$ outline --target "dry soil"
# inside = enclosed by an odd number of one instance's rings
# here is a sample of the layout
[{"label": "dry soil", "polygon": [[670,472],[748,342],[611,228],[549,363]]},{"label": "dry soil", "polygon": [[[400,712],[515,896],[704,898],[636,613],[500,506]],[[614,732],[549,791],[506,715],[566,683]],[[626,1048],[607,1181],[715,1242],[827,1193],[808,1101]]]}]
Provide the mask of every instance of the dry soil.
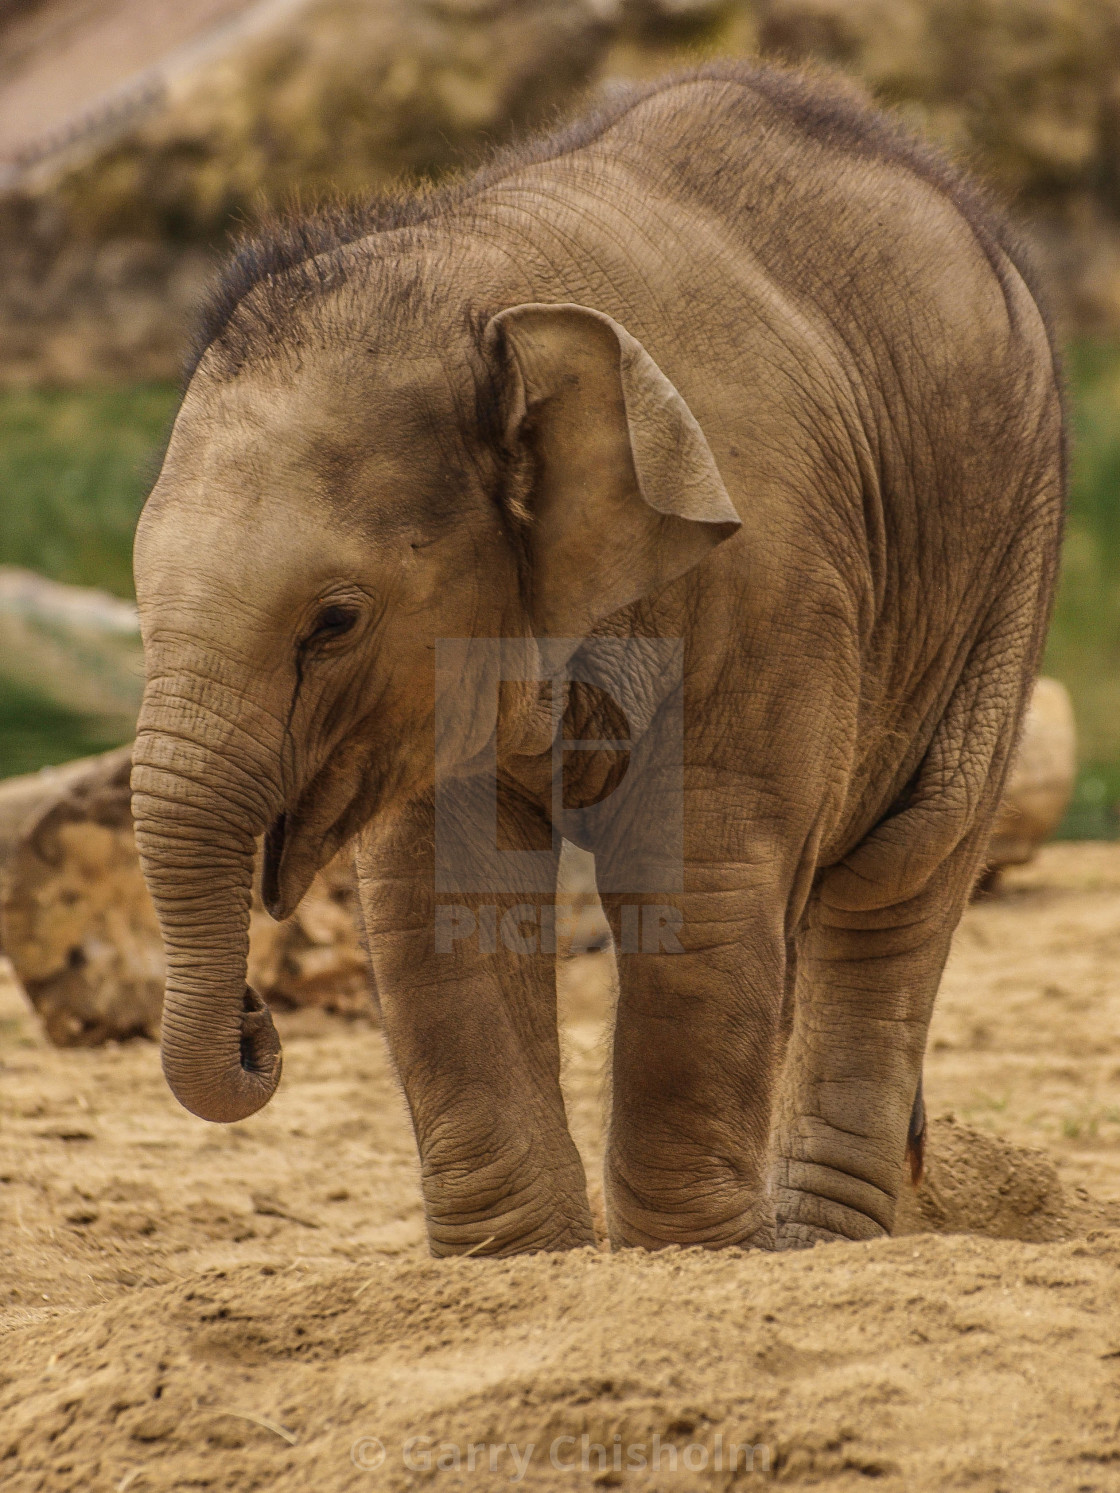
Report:
[{"label": "dry soil", "polygon": [[[900,1238],[783,1256],[677,1251],[433,1262],[426,1256],[412,1136],[377,1029],[310,1011],[283,1018],[285,1084],[265,1113],[227,1129],[207,1125],[179,1110],[165,1090],[151,1043],[59,1052],[46,1045],[10,983],[0,1001],[0,1486],[12,1493],[270,1489],[282,1493],[415,1489],[748,1489],[772,1479],[793,1487],[1006,1490],[1120,1490],[1120,846],[1054,846],[966,916],[943,987],[926,1072],[932,1127],[928,1180],[906,1206]],[[562,970],[571,1123],[594,1178],[601,1150],[600,1102],[609,955],[570,959]]]}]

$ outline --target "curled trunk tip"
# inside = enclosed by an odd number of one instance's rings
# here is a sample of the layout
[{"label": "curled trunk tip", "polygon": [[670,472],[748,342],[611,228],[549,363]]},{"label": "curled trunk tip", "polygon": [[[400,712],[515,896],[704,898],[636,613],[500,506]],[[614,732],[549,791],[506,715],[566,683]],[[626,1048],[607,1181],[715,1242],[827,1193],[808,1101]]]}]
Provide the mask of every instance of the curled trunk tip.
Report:
[{"label": "curled trunk tip", "polygon": [[[246,986],[242,999],[237,1042],[225,1061],[215,1061],[213,1052],[199,1051],[175,1017],[174,1002],[165,1015],[161,1047],[164,1072],[169,1086],[180,1103],[198,1117],[212,1122],[229,1123],[246,1118],[266,1106],[280,1083],[283,1051],[268,1007],[257,993]],[[224,1055],[230,1049],[223,1043]]]}]

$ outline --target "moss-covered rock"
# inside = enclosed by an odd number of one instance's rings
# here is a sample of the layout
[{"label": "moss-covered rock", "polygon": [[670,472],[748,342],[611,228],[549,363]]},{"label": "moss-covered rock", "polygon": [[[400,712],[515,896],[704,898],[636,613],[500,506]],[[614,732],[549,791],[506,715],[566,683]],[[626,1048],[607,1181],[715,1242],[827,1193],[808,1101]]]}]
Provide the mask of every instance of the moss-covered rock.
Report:
[{"label": "moss-covered rock", "polygon": [[435,176],[492,142],[549,116],[589,80],[608,31],[582,0],[411,0],[319,0],[280,29],[252,42],[171,87],[164,103],[96,157],[68,171],[56,187],[75,233],[213,241],[234,218],[296,197],[368,191],[405,176]]},{"label": "moss-covered rock", "polygon": [[231,226],[295,199],[379,189],[401,178],[434,178],[465,163],[488,146],[578,105],[597,89],[656,74],[704,54],[753,54],[831,64],[859,78],[873,94],[966,160],[1024,212],[1053,276],[1061,320],[1073,329],[1120,333],[1120,0],[312,0],[265,33],[253,33],[205,65],[168,75],[117,129],[71,146],[0,200],[0,377],[162,376],[175,371],[194,304]]}]

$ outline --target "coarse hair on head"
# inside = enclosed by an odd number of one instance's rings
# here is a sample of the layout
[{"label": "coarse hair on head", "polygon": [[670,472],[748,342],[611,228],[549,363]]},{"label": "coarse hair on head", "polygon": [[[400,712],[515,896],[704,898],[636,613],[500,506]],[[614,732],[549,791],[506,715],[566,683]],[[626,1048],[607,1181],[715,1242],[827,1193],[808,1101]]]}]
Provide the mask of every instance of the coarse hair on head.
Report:
[{"label": "coarse hair on head", "polygon": [[[422,184],[358,201],[333,200],[309,210],[269,214],[237,243],[201,313],[185,372],[187,380],[212,348],[218,376],[232,377],[249,359],[273,357],[301,335],[298,312],[312,308],[324,295],[345,285],[358,267],[373,272],[379,259],[377,235],[433,223],[480,196],[486,189],[522,168],[566,156],[596,142],[642,103],[686,86],[705,83],[737,86],[766,101],[792,131],[846,155],[891,162],[914,174],[950,200],[972,230],[1001,282],[1006,259],[1023,278],[1050,329],[1045,297],[1030,254],[989,194],[937,149],[918,138],[895,117],[876,108],[850,79],[820,66],[809,69],[724,59],[650,83],[617,89],[606,103],[572,123],[497,151],[480,169],[438,188]],[[388,297],[378,314],[404,309],[425,287],[395,280],[373,286]]]},{"label": "coarse hair on head", "polygon": [[304,335],[315,326],[315,312],[329,295],[356,281],[384,292],[390,301],[380,309],[415,310],[425,291],[418,276],[377,277],[379,255],[363,243],[385,226],[389,199],[373,201],[328,201],[308,210],[268,214],[236,243],[200,313],[184,371],[184,383],[189,382],[205,357],[210,372],[223,379],[234,377],[249,361],[267,361],[285,353],[298,355]]},{"label": "coarse hair on head", "polygon": [[522,167],[572,153],[597,139],[638,103],[679,79],[619,89],[610,101],[570,124],[497,150],[480,168],[437,187],[421,182],[365,199],[333,199],[307,209],[294,202],[287,212],[265,212],[255,227],[238,238],[199,314],[184,371],[185,384],[211,349],[219,354],[218,371],[230,378],[247,360],[275,352],[278,339],[290,331],[293,312],[343,284],[358,264],[372,265],[378,257],[374,241],[365,253],[342,257],[337,251],[384,233],[431,223]]}]

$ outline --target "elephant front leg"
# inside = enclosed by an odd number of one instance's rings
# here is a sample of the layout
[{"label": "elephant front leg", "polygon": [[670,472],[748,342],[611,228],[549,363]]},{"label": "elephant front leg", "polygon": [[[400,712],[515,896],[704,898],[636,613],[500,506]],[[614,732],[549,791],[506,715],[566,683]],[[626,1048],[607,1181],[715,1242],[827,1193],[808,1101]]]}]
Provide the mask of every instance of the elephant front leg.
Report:
[{"label": "elephant front leg", "polygon": [[780,908],[758,905],[710,867],[713,891],[664,899],[673,906],[660,910],[653,898],[604,897],[619,946],[620,989],[612,1058],[612,1109],[605,1165],[605,1188],[611,1245],[654,1249],[672,1245],[773,1247],[773,1201],[767,1186],[769,1126],[779,1052],[785,942]]},{"label": "elephant front leg", "polygon": [[492,1255],[582,1247],[595,1242],[582,1164],[568,1129],[559,1080],[560,1060],[556,1018],[555,962],[548,933],[552,894],[434,894],[431,865],[415,848],[426,841],[422,826],[405,826],[394,847],[363,846],[358,855],[359,885],[380,998],[384,1033],[407,1099],[420,1155],[423,1195],[430,1246],[436,1257],[470,1252]]}]

